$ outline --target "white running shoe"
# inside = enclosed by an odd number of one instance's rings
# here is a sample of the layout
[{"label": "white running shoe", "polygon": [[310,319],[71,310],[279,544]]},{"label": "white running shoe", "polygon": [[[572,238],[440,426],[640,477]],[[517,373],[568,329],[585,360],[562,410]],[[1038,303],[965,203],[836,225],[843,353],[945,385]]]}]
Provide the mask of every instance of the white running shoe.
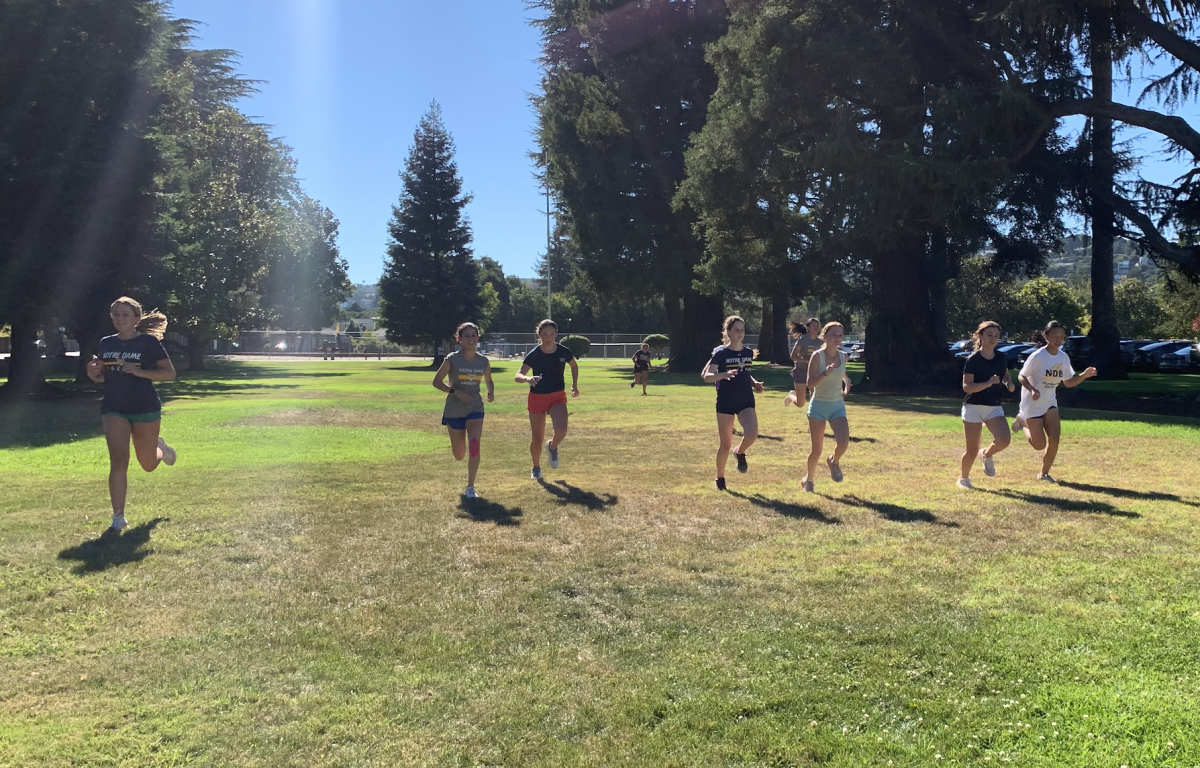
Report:
[{"label": "white running shoe", "polygon": [[793,390],[786,395],[784,399],[784,403],[785,407],[794,405],[798,407],[798,397],[796,392]]},{"label": "white running shoe", "polygon": [[123,513],[117,513],[113,515],[112,522],[109,529],[120,531],[128,528],[128,524],[124,517]]},{"label": "white running shoe", "polygon": [[984,471],[987,476],[994,477],[996,473],[994,458],[985,455],[983,450],[981,449],[978,456],[982,459]]},{"label": "white running shoe", "polygon": [[839,463],[833,461],[831,456],[827,458],[827,462],[831,475],[831,479],[835,482],[839,483],[843,481],[843,473]]},{"label": "white running shoe", "polygon": [[1012,424],[1012,432],[1019,432],[1023,431],[1025,425],[1025,421],[1022,417],[1018,415],[1014,420]]},{"label": "white running shoe", "polygon": [[961,489],[973,490],[974,488],[969,478],[960,477],[957,482],[957,487]]},{"label": "white running shoe", "polygon": [[162,462],[169,466],[175,465],[177,458],[177,454],[176,450],[170,447],[161,436],[158,439],[158,447],[162,452]]},{"label": "white running shoe", "polygon": [[805,478],[802,482],[802,487],[804,492],[809,493],[815,493],[814,484],[811,480]]},{"label": "white running shoe", "polygon": [[552,447],[552,441],[548,439],[546,446],[549,456],[549,465],[551,469],[557,469],[559,466],[558,448]]},{"label": "white running shoe", "polygon": [[1047,474],[1039,474],[1037,479],[1040,481],[1045,482],[1049,484],[1057,484],[1057,482],[1051,475]]},{"label": "white running shoe", "polygon": [[473,499],[478,498],[476,491],[473,486],[468,486],[465,491],[465,496],[469,499]]}]

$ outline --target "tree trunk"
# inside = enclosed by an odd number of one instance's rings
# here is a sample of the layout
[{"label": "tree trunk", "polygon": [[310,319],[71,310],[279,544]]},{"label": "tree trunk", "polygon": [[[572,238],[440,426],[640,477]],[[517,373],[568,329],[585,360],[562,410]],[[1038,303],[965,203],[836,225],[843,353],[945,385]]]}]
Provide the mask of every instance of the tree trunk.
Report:
[{"label": "tree trunk", "polygon": [[777,297],[773,300],[773,344],[771,350],[770,361],[776,364],[791,366],[790,349],[788,331],[788,313],[790,308],[787,296]]},{"label": "tree trunk", "polygon": [[201,371],[205,370],[204,360],[205,348],[207,340],[199,338],[192,334],[187,334],[187,354],[190,371]]},{"label": "tree trunk", "polygon": [[891,249],[877,254],[872,259],[871,304],[866,332],[866,374],[874,386],[883,389],[900,389],[914,386],[952,383],[958,368],[943,339],[936,331],[930,304],[930,289],[923,237],[897,237]]},{"label": "tree trunk", "polygon": [[929,255],[930,308],[934,333],[940,339],[949,339],[947,307],[950,274],[947,253],[948,245],[945,232],[939,228],[932,233]]},{"label": "tree trunk", "polygon": [[771,362],[775,343],[775,316],[774,312],[775,304],[770,298],[762,298],[761,303],[761,318],[760,331],[757,348],[757,360],[765,362]]},{"label": "tree trunk", "polygon": [[[1091,196],[1092,244],[1091,282],[1092,288],[1092,315],[1089,336],[1091,343],[1089,364],[1095,367],[1102,378],[1126,380],[1128,376],[1120,357],[1120,337],[1116,319],[1114,291],[1114,244],[1115,214],[1108,200],[1114,187],[1115,173],[1113,121],[1110,117],[1092,117],[1092,192]],[[1112,28],[1111,9],[1096,7],[1089,11],[1090,61],[1093,84],[1093,98],[1098,102],[1111,103],[1113,91],[1111,37]]]},{"label": "tree trunk", "polygon": [[[682,299],[682,309],[679,315],[678,328],[672,322],[671,356],[668,362],[668,371],[675,373],[698,373],[711,357],[712,349],[720,343],[720,328],[724,315],[724,304],[722,295],[710,296],[702,295],[689,287],[684,293]],[[670,302],[668,301],[668,318],[671,314]]]},{"label": "tree trunk", "polygon": [[36,346],[37,336],[37,322],[23,320],[15,320],[11,325],[11,347],[9,360],[9,378],[3,389],[4,396],[16,399],[22,399],[30,395],[43,395],[51,388],[44,377],[40,352]]}]

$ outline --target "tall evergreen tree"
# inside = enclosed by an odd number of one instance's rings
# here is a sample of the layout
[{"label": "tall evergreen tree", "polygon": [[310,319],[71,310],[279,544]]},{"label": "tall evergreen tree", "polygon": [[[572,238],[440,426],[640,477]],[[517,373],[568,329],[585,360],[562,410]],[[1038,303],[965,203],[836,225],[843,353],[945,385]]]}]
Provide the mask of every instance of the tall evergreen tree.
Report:
[{"label": "tall evergreen tree", "polygon": [[[485,301],[481,271],[471,248],[472,234],[463,210],[472,197],[464,193],[454,158],[454,142],[444,126],[440,107],[435,101],[420,120],[401,176],[404,186],[389,225],[390,240],[380,285],[381,319],[390,341],[407,344],[427,344],[434,347],[444,342],[448,351],[456,324],[469,320],[477,321]],[[440,357],[435,356],[434,366],[440,365]]]}]

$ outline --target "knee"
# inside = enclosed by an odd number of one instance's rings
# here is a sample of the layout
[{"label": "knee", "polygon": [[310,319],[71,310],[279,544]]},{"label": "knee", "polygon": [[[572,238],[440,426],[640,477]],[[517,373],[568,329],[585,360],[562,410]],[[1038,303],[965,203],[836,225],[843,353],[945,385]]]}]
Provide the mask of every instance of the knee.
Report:
[{"label": "knee", "polygon": [[454,457],[456,461],[463,461],[466,452],[462,446],[452,446],[452,452]]},{"label": "knee", "polygon": [[997,450],[1003,450],[1010,446],[1011,441],[1011,437],[1007,436],[995,438],[993,442]]},{"label": "knee", "polygon": [[142,469],[147,472],[152,472],[157,468],[159,461],[157,454],[150,456],[139,455],[138,456],[138,462]]},{"label": "knee", "polygon": [[123,472],[128,470],[130,457],[127,455],[122,456],[110,456],[110,470],[116,472]]}]

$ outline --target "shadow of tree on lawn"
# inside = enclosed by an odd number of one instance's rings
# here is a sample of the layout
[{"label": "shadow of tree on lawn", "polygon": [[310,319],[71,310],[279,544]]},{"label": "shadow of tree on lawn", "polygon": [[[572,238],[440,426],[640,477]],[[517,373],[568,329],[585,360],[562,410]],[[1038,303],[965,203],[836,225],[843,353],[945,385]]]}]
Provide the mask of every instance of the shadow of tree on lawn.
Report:
[{"label": "shadow of tree on lawn", "polygon": [[618,499],[615,495],[609,494],[598,495],[590,491],[584,490],[561,480],[554,483],[549,483],[543,479],[538,479],[539,484],[562,505],[580,505],[592,510],[601,510],[618,504]]},{"label": "shadow of tree on lawn", "polygon": [[942,521],[933,513],[927,510],[913,509],[895,504],[868,500],[855,495],[850,495],[839,497],[826,497],[840,503],[873,511],[886,520],[893,522],[908,523],[925,523],[950,528],[956,528],[960,527],[958,523],[951,521]]},{"label": "shadow of tree on lawn", "polygon": [[752,505],[769,510],[782,516],[796,519],[809,520],[825,524],[836,525],[842,522],[837,518],[828,516],[816,507],[807,506],[768,497],[758,494],[747,495],[736,491],[726,490],[729,495],[748,501]]},{"label": "shadow of tree on lawn", "polygon": [[519,508],[515,507],[511,508],[499,503],[480,498],[470,499],[462,495],[458,507],[463,512],[459,517],[478,522],[491,522],[498,526],[519,526],[524,512]]},{"label": "shadow of tree on lawn", "polygon": [[71,571],[77,575],[102,571],[129,563],[139,562],[156,551],[142,548],[149,543],[151,533],[160,523],[169,521],[169,518],[157,518],[121,532],[108,528],[99,537],[65,549],[58,554],[58,560],[81,561]]},{"label": "shadow of tree on lawn", "polygon": [[1064,511],[1094,514],[1103,514],[1116,517],[1133,518],[1142,518],[1141,514],[1120,509],[1106,502],[1090,500],[1075,500],[1011,490],[999,490],[975,489],[980,492],[1037,505],[1051,507]]}]

